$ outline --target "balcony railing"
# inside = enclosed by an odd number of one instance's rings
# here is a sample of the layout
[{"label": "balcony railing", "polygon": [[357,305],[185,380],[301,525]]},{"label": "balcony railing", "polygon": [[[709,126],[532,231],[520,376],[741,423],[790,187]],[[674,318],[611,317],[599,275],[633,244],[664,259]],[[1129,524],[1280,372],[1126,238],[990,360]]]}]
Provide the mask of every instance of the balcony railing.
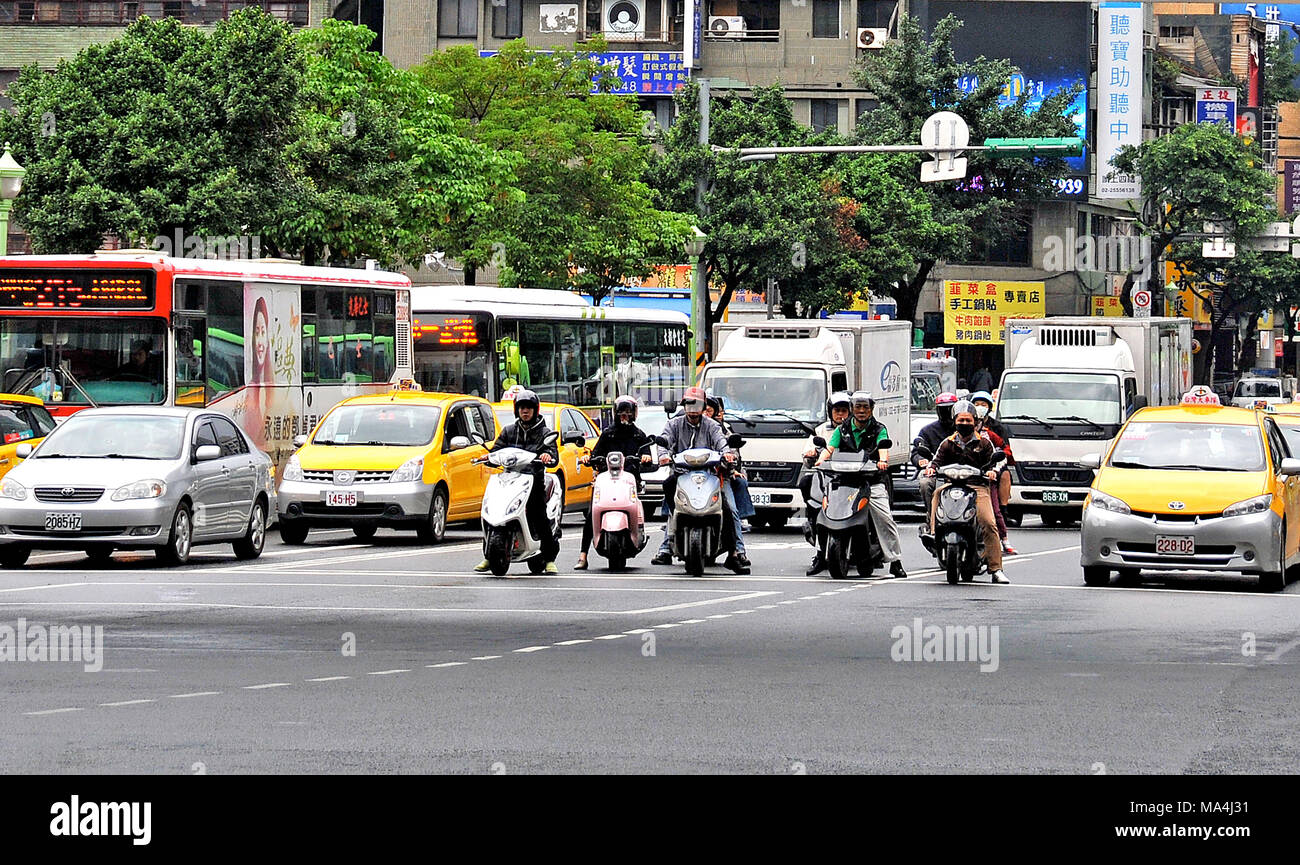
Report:
[{"label": "balcony railing", "polygon": [[576,35],[578,41],[586,41],[597,35],[605,36],[610,51],[627,50],[621,46],[629,46],[630,50],[636,50],[634,46],[647,43],[658,44],[683,43],[683,34],[681,22],[674,21],[666,28],[648,23],[644,32],[633,34],[604,30],[579,28]]},{"label": "balcony railing", "polygon": [[166,2],[146,2],[142,0],[0,0],[0,25],[103,26],[124,26],[145,15],[151,18],[174,18],[188,24],[210,24],[227,18],[237,10],[247,7],[260,7],[273,16],[296,26],[307,26],[309,14],[309,0],[203,0],[170,0]]}]

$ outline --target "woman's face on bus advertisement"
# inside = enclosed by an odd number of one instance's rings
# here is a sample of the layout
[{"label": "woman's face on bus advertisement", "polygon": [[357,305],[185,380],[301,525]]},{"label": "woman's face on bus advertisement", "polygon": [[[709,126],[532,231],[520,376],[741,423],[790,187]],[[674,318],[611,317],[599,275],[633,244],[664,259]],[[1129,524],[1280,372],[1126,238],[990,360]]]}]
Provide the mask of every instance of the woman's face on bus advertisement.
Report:
[{"label": "woman's face on bus advertisement", "polygon": [[267,321],[264,312],[259,308],[255,313],[253,327],[253,336],[255,364],[256,368],[262,368],[268,365],[269,346]]}]

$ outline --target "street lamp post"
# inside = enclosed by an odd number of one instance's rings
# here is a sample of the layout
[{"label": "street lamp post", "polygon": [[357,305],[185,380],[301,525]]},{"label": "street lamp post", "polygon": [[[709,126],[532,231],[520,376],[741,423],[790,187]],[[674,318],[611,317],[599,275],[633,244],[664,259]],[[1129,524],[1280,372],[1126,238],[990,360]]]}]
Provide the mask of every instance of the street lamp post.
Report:
[{"label": "street lamp post", "polygon": [[694,384],[698,363],[698,352],[707,341],[707,335],[701,329],[707,327],[707,311],[705,306],[709,301],[704,285],[704,274],[699,262],[704,253],[708,238],[698,227],[692,226],[692,237],[685,242],[685,249],[691,263],[691,314],[690,333],[688,343],[688,362],[692,371],[688,385]]},{"label": "street lamp post", "polygon": [[2,156],[0,154],[0,256],[7,255],[7,246],[9,215],[13,201],[20,191],[26,171],[12,156],[7,142]]}]

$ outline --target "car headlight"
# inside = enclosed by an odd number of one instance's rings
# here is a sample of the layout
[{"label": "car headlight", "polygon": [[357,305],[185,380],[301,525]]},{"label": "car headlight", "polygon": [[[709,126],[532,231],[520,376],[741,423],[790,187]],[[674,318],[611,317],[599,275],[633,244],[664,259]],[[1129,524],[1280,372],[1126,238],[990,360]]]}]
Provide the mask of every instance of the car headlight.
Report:
[{"label": "car headlight", "polygon": [[422,457],[410,459],[391,474],[390,479],[391,482],[408,482],[418,480],[422,477],[424,461]]},{"label": "car headlight", "polygon": [[12,499],[21,501],[26,499],[27,495],[27,489],[21,484],[10,478],[6,477],[0,485],[0,497]]},{"label": "car headlight", "polygon": [[283,473],[283,480],[288,481],[304,481],[304,475],[297,455],[295,454],[289,458],[285,465]]},{"label": "car headlight", "polygon": [[1129,506],[1121,500],[1112,496],[1100,492],[1094,489],[1090,494],[1090,506],[1103,510],[1123,514],[1131,514],[1131,510]]},{"label": "car headlight", "polygon": [[112,501],[155,498],[161,497],[166,492],[166,485],[162,480],[150,479],[137,482],[118,488],[111,497]]},{"label": "car headlight", "polygon": [[1273,502],[1273,494],[1265,494],[1236,503],[1223,510],[1223,517],[1232,517],[1260,513],[1270,510]]}]

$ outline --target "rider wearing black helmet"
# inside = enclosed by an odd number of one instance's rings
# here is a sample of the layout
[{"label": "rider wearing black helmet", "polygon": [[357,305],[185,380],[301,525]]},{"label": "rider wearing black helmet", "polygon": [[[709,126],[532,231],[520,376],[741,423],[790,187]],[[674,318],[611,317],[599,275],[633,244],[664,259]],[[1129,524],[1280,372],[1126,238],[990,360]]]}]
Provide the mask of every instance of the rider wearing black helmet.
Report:
[{"label": "rider wearing black helmet", "polygon": [[[539,460],[533,463],[534,481],[526,506],[526,513],[530,528],[541,544],[541,551],[546,573],[558,573],[555,563],[559,550],[559,543],[550,530],[547,516],[544,479],[545,467],[556,465],[558,461],[558,450],[555,443],[545,444],[544,440],[550,432],[540,412],[540,401],[534,392],[525,389],[518,392],[514,400],[514,414],[517,420],[503,429],[490,450],[495,451],[510,447],[517,447],[539,454]],[[483,573],[490,568],[485,558],[474,570]]]},{"label": "rider wearing black helmet", "polygon": [[[615,424],[602,431],[589,457],[582,457],[581,462],[589,465],[592,459],[603,457],[612,452],[621,452],[626,457],[625,468],[637,478],[639,487],[642,464],[652,462],[649,450],[645,447],[650,441],[649,437],[635,425],[639,411],[638,401],[628,394],[617,398],[614,403]],[[588,555],[593,537],[591,509],[584,511],[584,522],[580,557],[574,569],[583,570],[588,569]]]}]

